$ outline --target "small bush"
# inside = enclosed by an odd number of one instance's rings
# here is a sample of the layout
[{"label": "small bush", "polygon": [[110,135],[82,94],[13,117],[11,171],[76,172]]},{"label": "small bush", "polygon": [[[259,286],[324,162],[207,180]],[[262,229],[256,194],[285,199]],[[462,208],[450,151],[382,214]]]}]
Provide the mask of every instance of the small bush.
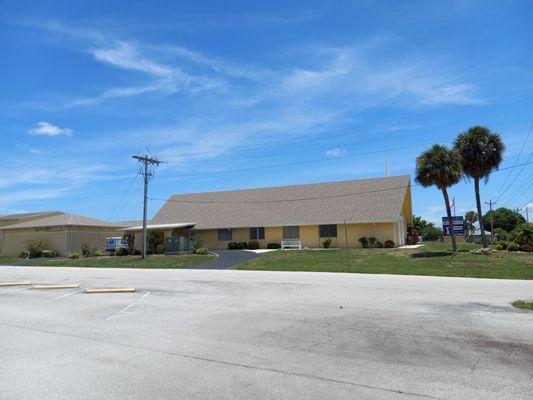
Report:
[{"label": "small bush", "polygon": [[504,250],[503,246],[500,244],[496,244],[495,249],[499,251],[500,251]]},{"label": "small bush", "polygon": [[208,250],[204,247],[198,247],[198,248],[194,250],[194,254],[196,254],[200,256],[207,256],[209,254],[209,250]]},{"label": "small bush", "polygon": [[68,258],[71,259],[78,259],[80,257],[80,253],[75,251],[76,252],[71,252],[68,254]]},{"label": "small bush", "polygon": [[363,248],[368,248],[368,242],[369,242],[367,238],[365,237],[360,237],[358,240],[361,244]]},{"label": "small bush", "polygon": [[141,255],[142,255],[142,251],[138,249],[134,249],[133,254],[134,255],[138,256]]},{"label": "small bush", "polygon": [[520,245],[520,250],[526,252],[533,252],[533,245],[528,243],[525,243]]},{"label": "small bush", "polygon": [[88,243],[84,243],[82,244],[81,245],[81,255],[84,257],[92,257],[95,250]]},{"label": "small bush", "polygon": [[53,250],[43,250],[41,256],[45,258],[53,258],[57,256],[57,252]]},{"label": "small bush", "polygon": [[521,248],[520,247],[517,243],[512,242],[510,243],[509,244],[507,248],[508,251],[517,251]]},{"label": "small bush", "polygon": [[156,250],[155,253],[158,254],[163,254],[165,249],[164,248],[164,244],[159,244],[156,246]]},{"label": "small bush", "polygon": [[281,249],[281,244],[277,243],[268,243],[267,245],[267,249]]},{"label": "small bush", "polygon": [[325,239],[322,243],[322,244],[324,248],[330,248],[332,242],[331,238],[329,238]]},{"label": "small bush", "polygon": [[244,242],[231,242],[229,243],[228,244],[228,249],[233,250],[240,250],[245,249],[247,248],[247,244]]},{"label": "small bush", "polygon": [[388,240],[384,242],[384,247],[387,248],[394,248],[395,246],[395,242],[391,240]]},{"label": "small bush", "polygon": [[99,250],[95,250],[93,254],[94,257],[100,257],[104,256],[103,252]]},{"label": "small bush", "polygon": [[41,257],[43,249],[43,245],[42,241],[38,240],[29,240],[25,242],[26,253],[27,252],[29,256],[29,258],[37,258]]},{"label": "small bush", "polygon": [[248,242],[247,247],[248,249],[255,250],[260,248],[260,246],[259,242],[255,240],[252,240]]},{"label": "small bush", "polygon": [[127,249],[123,248],[117,248],[114,253],[116,257],[117,256],[124,256],[128,255],[128,253]]},{"label": "small bush", "polygon": [[384,248],[384,244],[382,242],[378,241],[377,240],[376,247],[377,248]]},{"label": "small bush", "polygon": [[497,247],[498,245],[502,247],[501,251],[502,250],[506,250],[508,247],[508,242],[504,240],[501,240],[497,242]]},{"label": "small bush", "polygon": [[377,242],[377,238],[373,237],[369,237],[368,240],[368,244],[369,242],[370,247],[375,247],[375,246]]},{"label": "small bush", "polygon": [[29,258],[29,255],[28,251],[23,251],[19,254],[19,258],[21,258],[25,259]]}]

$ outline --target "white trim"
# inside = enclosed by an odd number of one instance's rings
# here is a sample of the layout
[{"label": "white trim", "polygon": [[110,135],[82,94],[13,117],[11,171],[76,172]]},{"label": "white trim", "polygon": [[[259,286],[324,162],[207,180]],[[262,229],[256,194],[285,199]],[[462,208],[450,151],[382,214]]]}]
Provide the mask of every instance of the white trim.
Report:
[{"label": "white trim", "polygon": [[[192,227],[196,225],[197,224],[193,222],[194,223],[181,223],[161,224],[147,225],[147,230],[171,229],[180,228]],[[141,231],[143,230],[143,226],[134,226],[136,227],[123,228],[117,230],[124,231]]]}]

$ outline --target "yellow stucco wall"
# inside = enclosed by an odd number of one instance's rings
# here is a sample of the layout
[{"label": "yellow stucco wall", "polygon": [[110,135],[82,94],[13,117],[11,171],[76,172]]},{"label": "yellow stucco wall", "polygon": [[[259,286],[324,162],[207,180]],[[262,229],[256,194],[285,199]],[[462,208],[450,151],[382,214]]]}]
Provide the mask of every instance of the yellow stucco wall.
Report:
[{"label": "yellow stucco wall", "polygon": [[47,229],[25,229],[5,230],[0,246],[0,255],[10,257],[18,256],[26,247],[27,240],[39,240],[43,242],[44,249],[55,250],[60,255],[65,255],[71,251],[80,251],[82,243],[88,243],[91,247],[96,248],[102,251],[105,249],[105,241],[106,237],[117,236],[122,236],[121,232],[111,228],[85,227],[51,227]]},{"label": "yellow stucco wall", "polygon": [[[393,240],[398,245],[398,232],[397,223],[388,223],[364,224],[347,224],[346,229],[344,224],[337,225],[337,238],[332,238],[332,247],[345,247],[346,243],[346,236],[345,232],[347,229],[348,235],[348,247],[353,248],[362,247],[358,240],[361,236],[370,237],[375,237],[380,241]],[[299,231],[300,235],[299,239],[304,247],[315,248],[322,247],[322,242],[327,238],[319,238],[319,225],[299,226]],[[232,241],[218,241],[218,232],[215,228],[211,230],[198,230],[197,232],[204,242],[205,246],[211,249],[227,249],[228,243]],[[280,243],[283,239],[283,227],[265,227],[265,240],[258,240],[261,248],[266,248],[268,243]],[[235,228],[233,241],[238,242],[249,242],[249,228]]]}]

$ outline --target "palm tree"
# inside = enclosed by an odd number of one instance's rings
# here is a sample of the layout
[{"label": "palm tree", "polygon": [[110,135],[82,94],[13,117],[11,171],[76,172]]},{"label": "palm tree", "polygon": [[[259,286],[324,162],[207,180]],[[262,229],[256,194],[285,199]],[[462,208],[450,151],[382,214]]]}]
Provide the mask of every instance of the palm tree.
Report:
[{"label": "palm tree", "polygon": [[465,224],[469,235],[473,235],[475,232],[475,222],[477,222],[478,218],[477,212],[473,211],[467,211],[465,215]]},{"label": "palm tree", "polygon": [[450,234],[454,253],[458,252],[453,226],[452,216],[447,188],[459,182],[462,174],[460,159],[457,153],[453,150],[448,149],[446,146],[439,145],[435,145],[428,150],[422,153],[416,160],[416,175],[415,180],[424,187],[428,187],[434,185],[442,191],[445,203],[447,215],[450,226]]},{"label": "palm tree", "polygon": [[[474,126],[459,135],[454,142],[454,149],[459,153],[461,160],[462,168],[466,177],[474,179],[475,192],[478,216],[483,216],[480,197],[479,182],[482,177],[486,184],[492,171],[498,168],[503,158],[503,154],[505,150],[505,146],[499,134],[494,132],[483,126]],[[488,243],[485,234],[484,226],[482,218],[479,218],[479,223],[483,245],[484,249],[488,247]]]}]

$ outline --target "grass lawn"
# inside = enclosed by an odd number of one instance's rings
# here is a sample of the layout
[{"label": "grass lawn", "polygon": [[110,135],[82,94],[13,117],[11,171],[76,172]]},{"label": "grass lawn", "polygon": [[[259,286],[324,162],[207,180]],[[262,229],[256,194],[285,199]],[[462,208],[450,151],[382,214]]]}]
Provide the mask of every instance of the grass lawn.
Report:
[{"label": "grass lawn", "polygon": [[81,258],[58,261],[44,261],[38,265],[47,266],[91,267],[96,268],[134,268],[161,269],[184,268],[210,261],[216,257],[211,255],[206,256],[196,255],[151,255],[144,261],[141,256],[102,257]]},{"label": "grass lawn", "polygon": [[258,270],[297,271],[342,272],[384,274],[421,275],[486,278],[513,279],[533,279],[533,253],[503,252],[498,252],[489,256],[470,254],[469,250],[480,247],[478,245],[466,244],[460,244],[461,251],[452,259],[449,244],[431,243],[416,249],[405,250],[395,249],[355,249],[301,250],[277,251],[263,254],[257,258],[246,263],[234,267],[234,269]]},{"label": "grass lawn", "polygon": [[517,308],[531,310],[533,310],[533,301],[528,301],[518,300],[514,302],[513,301],[512,305]]},{"label": "grass lawn", "polygon": [[0,264],[6,264],[15,262],[21,260],[17,257],[0,257]]}]

